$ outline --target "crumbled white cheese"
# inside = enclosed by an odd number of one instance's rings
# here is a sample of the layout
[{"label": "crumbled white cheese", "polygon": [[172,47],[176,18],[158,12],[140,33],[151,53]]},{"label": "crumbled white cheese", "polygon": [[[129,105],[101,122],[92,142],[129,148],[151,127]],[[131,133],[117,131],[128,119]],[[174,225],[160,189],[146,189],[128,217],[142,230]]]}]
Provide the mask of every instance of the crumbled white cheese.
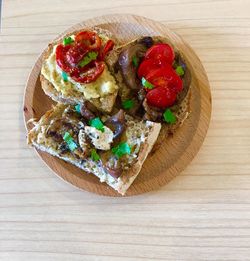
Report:
[{"label": "crumbled white cheese", "polygon": [[91,140],[92,144],[94,145],[96,149],[105,150],[109,150],[110,148],[110,144],[112,143],[114,135],[113,133],[108,127],[104,126],[104,132],[98,130],[94,127],[89,126],[85,126],[85,132]]}]

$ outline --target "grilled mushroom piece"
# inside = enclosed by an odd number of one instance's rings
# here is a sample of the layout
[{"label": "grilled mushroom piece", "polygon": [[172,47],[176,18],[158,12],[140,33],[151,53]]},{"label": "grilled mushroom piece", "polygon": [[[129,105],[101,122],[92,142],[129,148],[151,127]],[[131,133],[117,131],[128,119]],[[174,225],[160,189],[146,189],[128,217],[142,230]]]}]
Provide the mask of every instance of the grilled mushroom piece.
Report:
[{"label": "grilled mushroom piece", "polygon": [[150,48],[154,43],[153,38],[149,36],[145,36],[147,37],[143,37],[137,41],[139,42],[137,43],[140,43],[144,45],[148,48]]},{"label": "grilled mushroom piece", "polygon": [[124,81],[128,87],[134,90],[136,90],[140,88],[140,83],[138,78],[137,77],[136,73],[136,69],[133,63],[133,60],[135,56],[137,60],[144,56],[147,49],[145,45],[144,44],[135,42],[135,43],[122,51],[119,56],[118,61],[118,62],[122,76]]},{"label": "grilled mushroom piece", "polygon": [[162,117],[162,113],[164,113],[160,109],[155,107],[149,106],[146,99],[144,99],[143,103],[143,107],[145,111],[144,118],[146,120],[156,121],[160,121]]},{"label": "grilled mushroom piece", "polygon": [[113,177],[117,179],[118,178],[121,176],[122,172],[121,162],[114,156],[111,156],[111,157],[107,163],[105,164],[105,168],[109,174]]},{"label": "grilled mushroom piece", "polygon": [[89,102],[88,101],[84,101],[80,106],[80,111],[81,115],[87,120],[90,120],[96,117],[95,114],[96,112],[97,114],[97,109]]},{"label": "grilled mushroom piece", "polygon": [[106,120],[104,124],[112,130],[114,134],[114,140],[120,136],[123,132],[124,131],[126,126],[125,121],[125,115],[123,110],[121,109],[114,115],[110,117]]}]

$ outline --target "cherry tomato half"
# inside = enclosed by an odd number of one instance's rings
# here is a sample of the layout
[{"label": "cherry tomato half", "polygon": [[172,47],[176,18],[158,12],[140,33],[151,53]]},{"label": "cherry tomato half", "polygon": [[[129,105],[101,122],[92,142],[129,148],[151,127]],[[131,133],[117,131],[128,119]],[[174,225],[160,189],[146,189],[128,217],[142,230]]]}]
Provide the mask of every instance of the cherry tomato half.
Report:
[{"label": "cherry tomato half", "polygon": [[56,54],[55,52],[56,57],[56,61],[59,67],[64,71],[68,73],[70,72],[71,68],[67,61],[65,55],[66,57],[66,54],[70,48],[72,46],[68,45],[65,46],[61,44],[56,47]]},{"label": "cherry tomato half", "polygon": [[94,67],[89,68],[88,70],[84,72],[84,74],[75,75],[71,75],[72,78],[76,81],[82,83],[89,83],[96,80],[102,73],[104,71],[105,67],[105,66],[104,62],[98,61],[93,61]]},{"label": "cherry tomato half", "polygon": [[164,109],[173,105],[176,99],[176,93],[169,88],[167,87],[158,87],[149,91],[146,96],[147,102],[149,105],[162,109]]},{"label": "cherry tomato half", "polygon": [[98,50],[101,46],[101,38],[94,32],[88,31],[85,31],[78,33],[75,38],[75,42],[80,42],[84,44],[89,50]]},{"label": "cherry tomato half", "polygon": [[182,80],[176,73],[175,70],[170,66],[172,65],[168,65],[157,69],[156,69],[147,74],[146,79],[152,84],[156,87],[167,87],[174,91],[174,92],[178,93],[183,89],[183,85]]},{"label": "cherry tomato half", "polygon": [[154,44],[151,48],[150,47],[147,51],[145,55],[145,59],[152,59],[162,61],[164,61],[172,65],[173,62],[175,57],[174,51],[172,47],[168,44],[164,43]]},{"label": "cherry tomato half", "polygon": [[149,73],[155,70],[168,65],[166,62],[167,61],[162,61],[151,59],[144,59],[139,66],[137,73],[138,77],[140,78],[144,77],[146,78]]}]

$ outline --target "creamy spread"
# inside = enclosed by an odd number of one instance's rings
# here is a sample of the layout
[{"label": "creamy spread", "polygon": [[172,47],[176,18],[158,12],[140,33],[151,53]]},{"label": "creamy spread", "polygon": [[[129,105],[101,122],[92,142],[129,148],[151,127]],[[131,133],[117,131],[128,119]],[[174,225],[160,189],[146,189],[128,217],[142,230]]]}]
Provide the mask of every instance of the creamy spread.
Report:
[{"label": "creamy spread", "polygon": [[114,93],[118,89],[114,77],[110,73],[106,65],[104,70],[102,74],[93,82],[86,84],[82,84],[75,81],[70,77],[68,75],[68,81],[64,81],[62,75],[62,71],[60,67],[56,63],[55,53],[57,45],[55,45],[52,50],[48,58],[44,61],[42,66],[41,73],[47,80],[51,82],[58,92],[60,92],[64,95],[71,95],[75,96],[79,95],[79,92],[83,94],[86,99],[99,98],[105,97],[107,95]]}]

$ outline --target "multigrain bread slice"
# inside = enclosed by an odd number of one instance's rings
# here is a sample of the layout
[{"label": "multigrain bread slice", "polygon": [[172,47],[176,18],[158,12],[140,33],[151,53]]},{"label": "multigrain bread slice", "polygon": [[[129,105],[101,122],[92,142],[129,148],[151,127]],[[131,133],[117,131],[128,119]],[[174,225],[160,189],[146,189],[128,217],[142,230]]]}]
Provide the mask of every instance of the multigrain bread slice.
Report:
[{"label": "multigrain bread slice", "polygon": [[[161,128],[161,124],[148,121],[141,121],[133,119],[131,116],[125,115],[127,127],[123,134],[132,150],[130,155],[123,156],[122,163],[122,172],[119,177],[115,177],[106,166],[110,166],[110,161],[114,161],[111,151],[103,151],[97,150],[100,156],[100,160],[96,161],[89,155],[87,150],[91,150],[91,145],[86,139],[84,144],[81,133],[86,132],[86,124],[79,114],[77,114],[71,106],[61,104],[57,104],[53,109],[45,113],[38,122],[34,122],[34,127],[28,132],[28,143],[40,150],[48,153],[74,165],[86,172],[92,173],[99,178],[101,182],[105,182],[119,193],[124,195],[139,173],[143,164],[157,139]],[[74,141],[79,147],[74,152],[70,151],[63,140],[63,132],[72,130]],[[86,175],[84,171],[82,175]]]},{"label": "multigrain bread slice", "polygon": [[[173,134],[183,123],[188,116],[190,112],[189,105],[191,94],[191,74],[189,69],[186,63],[184,56],[171,42],[168,38],[161,36],[144,36],[146,37],[141,37],[119,46],[109,53],[106,59],[107,64],[111,72],[115,77],[120,87],[118,95],[122,101],[127,99],[135,94],[134,94],[126,83],[126,80],[124,76],[121,71],[121,67],[119,65],[119,58],[121,53],[125,50],[132,47],[139,43],[147,46],[148,42],[152,38],[153,44],[158,43],[165,43],[169,44],[173,47],[175,54],[175,61],[183,66],[185,73],[182,79],[183,83],[183,90],[178,94],[177,99],[174,105],[170,107],[176,118],[176,122],[173,124],[164,124],[162,128],[162,136],[165,136],[169,134]],[[144,116],[148,119],[155,121],[160,121],[157,111],[155,111],[149,106],[145,102],[143,103],[145,112]],[[133,64],[131,64],[132,70],[133,68]]]},{"label": "multigrain bread slice", "polygon": [[105,112],[111,112],[117,95],[118,90],[118,86],[114,78],[110,73],[108,68],[106,65],[104,71],[98,78],[95,82],[87,84],[82,84],[74,82],[69,76],[66,83],[61,75],[62,71],[56,63],[55,58],[55,49],[58,44],[61,43],[64,38],[76,35],[79,32],[86,30],[94,31],[101,37],[103,45],[111,38],[117,45],[118,43],[117,41],[109,31],[98,27],[93,28],[87,28],[70,33],[62,36],[57,40],[49,44],[48,47],[44,53],[43,56],[42,68],[40,78],[42,88],[46,95],[50,96],[54,101],[66,104],[80,104],[87,100],[91,102],[99,110]]}]

